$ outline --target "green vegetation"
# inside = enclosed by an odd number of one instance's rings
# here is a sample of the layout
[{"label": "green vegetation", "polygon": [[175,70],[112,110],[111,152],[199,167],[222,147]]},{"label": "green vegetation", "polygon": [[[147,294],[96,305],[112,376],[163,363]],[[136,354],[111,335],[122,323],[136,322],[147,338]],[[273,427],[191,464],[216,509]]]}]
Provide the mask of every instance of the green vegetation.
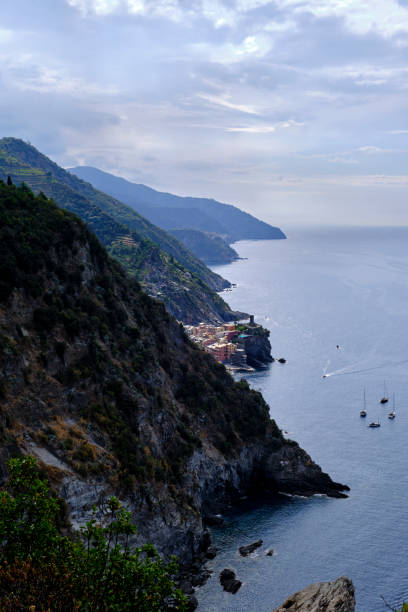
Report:
[{"label": "green vegetation", "polygon": [[18,139],[4,138],[0,140],[0,179],[6,180],[9,175],[15,184],[19,185],[23,182],[36,193],[42,192],[56,201],[58,205],[79,216],[96,235],[112,256],[119,260],[129,273],[140,281],[152,296],[159,292],[169,311],[179,319],[189,322],[204,320],[231,320],[234,316],[227,304],[215,292],[227,287],[229,283],[210,270],[178,241],[166,232],[155,226],[127,206],[94,188],[58,166],[31,146]]},{"label": "green vegetation", "polygon": [[0,435],[3,449],[18,448],[25,444],[22,433],[64,464],[49,475],[62,481],[65,466],[84,479],[96,477],[107,488],[132,499],[141,507],[163,513],[197,513],[188,462],[193,454],[215,447],[230,457],[239,457],[244,445],[275,437],[280,444],[281,434],[268,415],[268,408],[261,395],[244,383],[235,383],[222,365],[189,341],[182,326],[168,314],[162,303],[149,297],[107,252],[82,221],[41,195],[35,196],[26,186],[18,187],[0,182],[0,287]]},{"label": "green vegetation", "polygon": [[99,522],[95,508],[93,518],[81,529],[80,533],[70,537],[61,534],[61,520],[63,508],[61,501],[52,495],[45,479],[41,478],[33,458],[28,457],[9,460],[10,479],[0,493],[0,607],[3,612],[29,609],[33,605],[38,612],[71,612],[75,610],[79,612],[122,612],[131,611],[150,612],[172,610],[186,610],[186,599],[175,587],[172,577],[178,569],[175,559],[165,565],[152,546],[130,547],[129,540],[136,531],[129,514],[113,496],[108,501]]}]

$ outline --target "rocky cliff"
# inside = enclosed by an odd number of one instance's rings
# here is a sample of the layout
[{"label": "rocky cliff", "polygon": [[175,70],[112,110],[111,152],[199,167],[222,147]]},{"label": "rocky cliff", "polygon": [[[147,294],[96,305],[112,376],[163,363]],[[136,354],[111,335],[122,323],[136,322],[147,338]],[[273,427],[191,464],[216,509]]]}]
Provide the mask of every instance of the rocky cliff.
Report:
[{"label": "rocky cliff", "polygon": [[272,612],[354,612],[355,608],[354,588],[352,582],[346,577],[342,576],[336,580],[329,582],[316,583],[311,585],[305,589],[296,593],[288,598],[284,603]]},{"label": "rocky cliff", "polygon": [[269,339],[270,331],[257,324],[252,323],[247,325],[239,325],[238,329],[241,333],[233,340],[243,347],[247,356],[247,365],[257,368],[261,368],[274,361],[271,352],[272,348]]},{"label": "rocky cliff", "polygon": [[342,497],[345,486],[333,482],[296,443],[284,439],[261,395],[250,389],[245,381],[236,384],[221,365],[190,342],[179,324],[166,311],[162,304],[147,296],[136,281],[128,277],[78,218],[24,187],[18,188],[0,182],[0,476],[4,479],[6,458],[17,453],[30,453],[39,458],[59,493],[65,498],[73,524],[81,524],[89,517],[93,504],[103,503],[105,496],[114,492],[132,512],[138,527],[138,540],[151,540],[163,554],[177,553],[186,564],[208,544],[202,518],[255,489],[259,490],[318,493]]}]

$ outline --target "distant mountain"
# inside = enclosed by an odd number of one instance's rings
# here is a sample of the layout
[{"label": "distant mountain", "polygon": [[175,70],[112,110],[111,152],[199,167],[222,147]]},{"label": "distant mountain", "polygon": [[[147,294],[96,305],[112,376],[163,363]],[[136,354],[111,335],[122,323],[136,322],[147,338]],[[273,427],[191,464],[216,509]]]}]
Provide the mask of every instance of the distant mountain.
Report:
[{"label": "distant mountain", "polygon": [[229,263],[239,259],[239,254],[218,235],[191,229],[179,229],[171,230],[170,228],[169,232],[178,240],[184,244],[187,248],[208,265],[217,265]]},{"label": "distant mountain", "polygon": [[196,323],[200,321],[219,322],[236,318],[241,313],[234,313],[216,292],[230,284],[210,270],[183,245],[166,232],[155,226],[126,205],[103,193],[61,168],[32,146],[19,139],[3,138],[0,142],[0,179],[10,175],[15,184],[24,182],[37,193],[41,191],[61,206],[81,217],[95,233],[110,253],[121,262],[128,271],[140,281],[149,294],[162,300],[170,312],[179,319],[187,323]]},{"label": "distant mountain", "polygon": [[136,184],[93,167],[80,166],[70,169],[70,172],[91,183],[97,188],[124,202],[164,229],[192,229],[219,234],[229,243],[246,239],[283,239],[287,237],[279,228],[270,225],[241,210],[234,206],[221,203],[213,199],[177,196],[169,193],[160,192],[141,184]]}]

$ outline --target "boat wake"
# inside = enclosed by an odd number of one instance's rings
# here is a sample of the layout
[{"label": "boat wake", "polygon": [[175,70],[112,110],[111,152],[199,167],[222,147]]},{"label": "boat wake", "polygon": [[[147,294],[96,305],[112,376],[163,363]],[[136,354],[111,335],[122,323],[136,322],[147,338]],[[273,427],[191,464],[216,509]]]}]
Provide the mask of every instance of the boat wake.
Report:
[{"label": "boat wake", "polygon": [[349,369],[354,367],[352,366],[348,366],[344,368],[330,372],[325,371],[323,375],[324,378],[335,376],[344,376],[365,373],[382,369],[389,367],[394,367],[408,363],[408,359],[397,362],[385,362],[378,365],[365,368],[355,369]]}]

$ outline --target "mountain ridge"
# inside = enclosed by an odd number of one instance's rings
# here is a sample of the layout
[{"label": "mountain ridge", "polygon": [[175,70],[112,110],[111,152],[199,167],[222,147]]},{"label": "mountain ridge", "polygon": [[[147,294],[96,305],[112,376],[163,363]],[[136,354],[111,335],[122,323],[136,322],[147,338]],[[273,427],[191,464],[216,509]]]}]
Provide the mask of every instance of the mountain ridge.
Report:
[{"label": "mountain ridge", "polygon": [[[219,234],[229,243],[245,239],[286,239],[285,235],[280,229],[260,220],[235,206],[219,202],[210,198],[201,198],[185,196],[179,196],[166,192],[157,191],[145,185],[133,183],[125,179],[89,166],[77,166],[68,170],[86,180],[99,188],[126,203],[136,210],[142,210],[145,216],[154,215],[158,209],[160,214],[155,217],[156,223],[165,229],[195,229]],[[195,221],[191,217],[192,212],[196,217]],[[170,214],[165,217],[166,208]],[[185,212],[186,208],[189,212],[187,218]]]},{"label": "mountain ridge", "polygon": [[[153,225],[124,204],[97,190],[87,183],[67,172],[32,146],[19,139],[3,138],[0,142],[0,178],[6,179],[9,174],[15,183],[24,182],[37,193],[43,191],[46,195],[55,199],[57,203],[83,218],[108,249],[143,285],[150,294],[163,300],[170,312],[180,320],[190,323],[205,321],[216,323],[242,317],[244,313],[234,313],[216,292],[228,286],[228,282],[210,270],[171,235]],[[169,250],[164,251],[161,245]]]}]

